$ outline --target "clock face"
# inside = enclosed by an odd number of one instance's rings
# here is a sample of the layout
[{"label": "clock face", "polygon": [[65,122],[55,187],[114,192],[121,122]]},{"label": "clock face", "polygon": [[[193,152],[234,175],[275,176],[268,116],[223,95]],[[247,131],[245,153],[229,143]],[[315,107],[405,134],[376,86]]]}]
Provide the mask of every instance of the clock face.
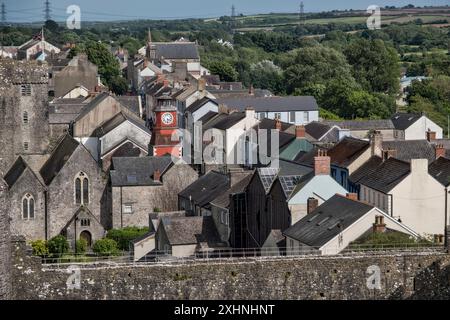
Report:
[{"label": "clock face", "polygon": [[164,113],[162,116],[162,121],[165,125],[169,125],[172,124],[174,119],[173,120],[173,115],[170,113]]}]

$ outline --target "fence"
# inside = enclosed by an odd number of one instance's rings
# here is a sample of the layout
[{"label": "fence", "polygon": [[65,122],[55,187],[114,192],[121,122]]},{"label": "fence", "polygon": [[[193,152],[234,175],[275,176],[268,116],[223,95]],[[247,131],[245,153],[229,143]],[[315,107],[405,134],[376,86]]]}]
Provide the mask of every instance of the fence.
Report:
[{"label": "fence", "polygon": [[136,262],[132,252],[123,252],[119,255],[103,256],[91,254],[85,255],[68,255],[59,257],[51,256],[42,257],[42,264],[103,263],[174,263],[201,262],[228,261],[232,260],[253,259],[261,260],[268,259],[307,258],[325,256],[347,256],[393,254],[421,254],[441,252],[445,252],[445,248],[441,245],[429,244],[412,243],[399,244],[355,245],[351,245],[342,251],[337,248],[329,248],[325,250],[319,250],[312,248],[288,248],[284,247],[268,248],[231,248],[197,251],[192,254],[179,257],[173,256],[171,250],[161,251],[153,251]]}]

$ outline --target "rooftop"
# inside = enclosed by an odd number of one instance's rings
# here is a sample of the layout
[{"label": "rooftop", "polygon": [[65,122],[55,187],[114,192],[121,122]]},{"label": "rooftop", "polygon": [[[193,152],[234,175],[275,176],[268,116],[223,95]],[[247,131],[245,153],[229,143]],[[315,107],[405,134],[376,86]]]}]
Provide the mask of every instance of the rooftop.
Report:
[{"label": "rooftop", "polygon": [[314,97],[310,96],[287,96],[285,97],[253,97],[231,98],[223,98],[215,100],[219,104],[223,104],[231,108],[235,108],[242,111],[249,107],[249,106],[254,108],[256,112],[281,111],[318,111],[318,106]]}]

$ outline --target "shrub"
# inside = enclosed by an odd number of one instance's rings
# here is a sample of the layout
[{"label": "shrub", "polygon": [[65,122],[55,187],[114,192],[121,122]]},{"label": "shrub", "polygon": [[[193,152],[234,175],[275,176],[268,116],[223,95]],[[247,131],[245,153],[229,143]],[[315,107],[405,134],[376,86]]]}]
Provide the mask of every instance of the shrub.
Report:
[{"label": "shrub", "polygon": [[87,250],[88,244],[86,240],[84,239],[80,239],[76,241],[76,253],[79,254],[84,254]]},{"label": "shrub", "polygon": [[98,254],[103,256],[107,256],[116,255],[118,252],[117,242],[112,239],[104,238],[96,241],[93,246],[93,251]]},{"label": "shrub", "polygon": [[31,246],[33,250],[33,255],[40,256],[46,256],[50,253],[49,252],[47,245],[47,242],[44,240],[37,240],[31,242]]},{"label": "shrub", "polygon": [[69,244],[67,240],[64,236],[60,235],[58,235],[49,240],[47,243],[48,250],[51,255],[57,256],[61,256],[69,251]]},{"label": "shrub", "polygon": [[107,232],[107,239],[112,239],[116,241],[120,250],[129,251],[130,240],[131,241],[140,237],[147,233],[149,231],[149,227],[128,227],[121,229],[113,229]]}]

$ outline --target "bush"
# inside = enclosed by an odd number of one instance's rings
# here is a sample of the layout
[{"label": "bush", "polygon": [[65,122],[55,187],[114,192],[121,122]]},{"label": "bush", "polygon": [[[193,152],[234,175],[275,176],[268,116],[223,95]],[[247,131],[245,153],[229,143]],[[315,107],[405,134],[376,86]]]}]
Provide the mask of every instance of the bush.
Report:
[{"label": "bush", "polygon": [[69,251],[69,244],[67,240],[64,236],[60,235],[58,235],[49,240],[47,243],[48,250],[51,255],[57,256],[61,256]]},{"label": "bush", "polygon": [[113,229],[107,232],[107,239],[112,239],[116,241],[120,250],[129,251],[130,240],[131,241],[140,237],[149,232],[149,227],[127,227],[122,229]]},{"label": "bush", "polygon": [[87,250],[88,244],[86,240],[84,239],[80,239],[76,241],[76,253],[79,254],[84,254]]},{"label": "bush", "polygon": [[103,238],[96,241],[93,246],[93,251],[98,254],[104,256],[109,256],[118,254],[119,249],[118,251],[117,243],[114,239]]},{"label": "bush", "polygon": [[49,252],[46,241],[44,240],[35,240],[37,241],[32,241],[31,244],[33,251],[33,255],[40,256],[46,256],[50,253]]}]

